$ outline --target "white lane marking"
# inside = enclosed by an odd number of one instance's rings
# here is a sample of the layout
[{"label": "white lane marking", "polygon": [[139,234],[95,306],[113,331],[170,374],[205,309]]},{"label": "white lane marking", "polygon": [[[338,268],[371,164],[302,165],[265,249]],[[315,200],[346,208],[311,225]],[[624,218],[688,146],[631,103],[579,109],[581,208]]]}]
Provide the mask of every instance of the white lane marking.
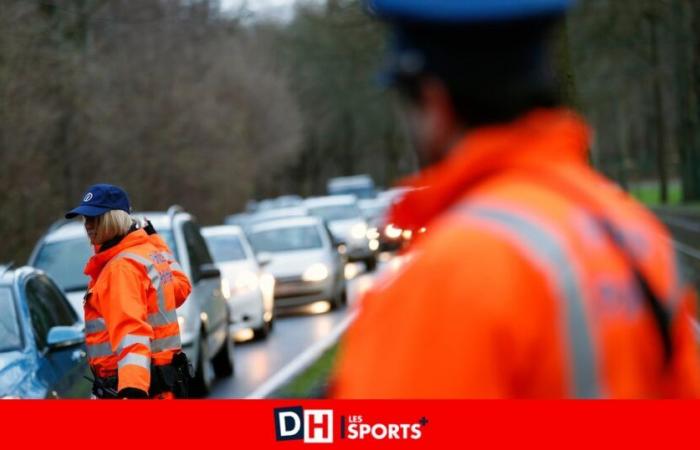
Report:
[{"label": "white lane marking", "polygon": [[[680,242],[672,239],[671,240],[672,243],[680,253],[700,261],[700,252],[691,247]],[[691,324],[694,332],[695,332],[696,340],[700,342],[700,323],[695,317],[690,317]]]},{"label": "white lane marking", "polygon": [[685,255],[695,259],[700,260],[700,252],[697,250],[689,246],[674,240],[672,240],[673,244],[677,249],[681,253]]},{"label": "white lane marking", "polygon": [[684,229],[688,231],[696,232],[700,232],[700,227],[696,221],[689,220],[677,217],[667,216],[662,215],[661,218],[662,221],[667,223]]},{"label": "white lane marking", "polygon": [[357,314],[357,310],[353,310],[334,328],[322,339],[318,341],[286,365],[246,397],[246,399],[263,399],[265,398],[288,382],[320,358],[323,353],[335,344],[353,321]]}]

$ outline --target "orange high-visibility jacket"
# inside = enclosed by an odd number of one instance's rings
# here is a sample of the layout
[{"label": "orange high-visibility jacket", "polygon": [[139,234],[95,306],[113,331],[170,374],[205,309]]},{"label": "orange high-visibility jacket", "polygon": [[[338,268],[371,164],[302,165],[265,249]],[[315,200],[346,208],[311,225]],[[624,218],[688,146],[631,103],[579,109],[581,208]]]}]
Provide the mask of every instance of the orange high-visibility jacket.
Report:
[{"label": "orange high-visibility jacket", "polygon": [[[468,133],[445,159],[408,182],[414,188],[392,212],[390,221],[402,228],[428,227],[407,253],[407,262],[397,271],[380,276],[361,303],[359,316],[344,340],[333,380],[333,395],[343,398],[629,398],[696,397],[700,392],[700,363],[690,321],[694,313],[694,292],[680,276],[671,241],[664,228],[648,211],[587,165],[588,128],[575,114],[561,110],[539,110],[507,125],[487,127]],[[661,334],[630,265],[633,260],[670,316],[671,359],[666,363]],[[618,230],[631,258],[626,256],[601,223],[601,216]]]},{"label": "orange high-visibility jacket", "polygon": [[178,265],[164,241],[157,235],[150,235],[139,229],[128,234],[115,246],[95,254],[87,263],[84,271],[91,279],[84,304],[86,339],[89,363],[99,377],[118,376],[118,390],[133,388],[148,392],[150,385],[150,365],[169,365],[173,355],[181,349],[180,334],[176,310],[185,301],[191,290],[191,284]]}]

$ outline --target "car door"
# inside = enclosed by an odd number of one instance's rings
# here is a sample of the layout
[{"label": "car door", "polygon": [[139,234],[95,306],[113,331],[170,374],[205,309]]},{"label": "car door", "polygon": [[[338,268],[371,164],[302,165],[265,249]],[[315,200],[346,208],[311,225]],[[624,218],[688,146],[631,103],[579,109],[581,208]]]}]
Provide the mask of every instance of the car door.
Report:
[{"label": "car door", "polygon": [[203,301],[202,310],[206,315],[207,319],[208,339],[208,347],[214,354],[221,347],[228,335],[228,308],[221,291],[221,277],[209,278],[204,278],[201,270],[204,265],[215,266],[207,246],[198,226],[194,222],[188,221],[183,224],[183,233],[189,258],[192,275],[193,289],[197,289]]},{"label": "car door", "polygon": [[30,314],[30,318],[38,354],[38,375],[47,387],[47,396],[51,398],[85,398],[89,397],[91,386],[84,376],[88,374],[88,367],[86,353],[84,344],[58,349],[49,349],[47,338],[50,328],[57,326],[73,326],[78,322],[78,318],[65,297],[57,286],[45,275],[30,276],[25,285],[24,292]]}]

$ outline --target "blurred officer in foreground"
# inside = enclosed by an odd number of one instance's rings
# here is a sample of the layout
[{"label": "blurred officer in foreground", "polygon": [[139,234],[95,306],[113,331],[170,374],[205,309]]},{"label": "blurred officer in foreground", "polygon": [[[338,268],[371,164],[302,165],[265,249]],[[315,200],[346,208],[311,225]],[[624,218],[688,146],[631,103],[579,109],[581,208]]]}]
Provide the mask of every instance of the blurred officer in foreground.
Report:
[{"label": "blurred officer in foreground", "polygon": [[130,206],[127,194],[120,187],[104,184],[90,186],[80,205],[66,214],[66,218],[83,216],[86,231],[95,251],[85,268],[85,273],[91,278],[84,302],[86,341],[90,366],[95,376],[92,394],[101,399],[130,398],[134,399],[186,397],[189,378],[187,357],[181,351],[180,334],[176,310],[185,301],[191,290],[191,284],[175,260],[166,244],[155,232],[149,221],[144,229],[129,215]]},{"label": "blurred officer in foreground", "polygon": [[387,77],[405,100],[405,112],[424,170],[406,183],[414,189],[391,212],[390,222],[401,228],[429,230],[410,249],[408,261],[397,273],[380,278],[363,300],[359,317],[346,336],[331,391],[336,397],[377,398],[534,397],[696,397],[700,392],[700,364],[691,325],[694,293],[681,277],[668,233],[653,215],[588,166],[589,129],[579,116],[559,106],[548,52],[548,35],[572,3],[564,0],[370,0],[370,11],[391,24],[393,39]]}]

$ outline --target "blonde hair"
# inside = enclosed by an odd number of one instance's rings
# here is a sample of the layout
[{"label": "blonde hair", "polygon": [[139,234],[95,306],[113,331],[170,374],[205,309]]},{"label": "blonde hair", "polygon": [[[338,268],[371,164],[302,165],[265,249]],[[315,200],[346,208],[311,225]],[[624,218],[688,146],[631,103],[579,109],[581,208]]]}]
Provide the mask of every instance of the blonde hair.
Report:
[{"label": "blonde hair", "polygon": [[134,222],[133,218],[126,212],[121,210],[111,210],[97,218],[95,226],[95,239],[96,243],[101,244],[117,236],[126,235]]}]

